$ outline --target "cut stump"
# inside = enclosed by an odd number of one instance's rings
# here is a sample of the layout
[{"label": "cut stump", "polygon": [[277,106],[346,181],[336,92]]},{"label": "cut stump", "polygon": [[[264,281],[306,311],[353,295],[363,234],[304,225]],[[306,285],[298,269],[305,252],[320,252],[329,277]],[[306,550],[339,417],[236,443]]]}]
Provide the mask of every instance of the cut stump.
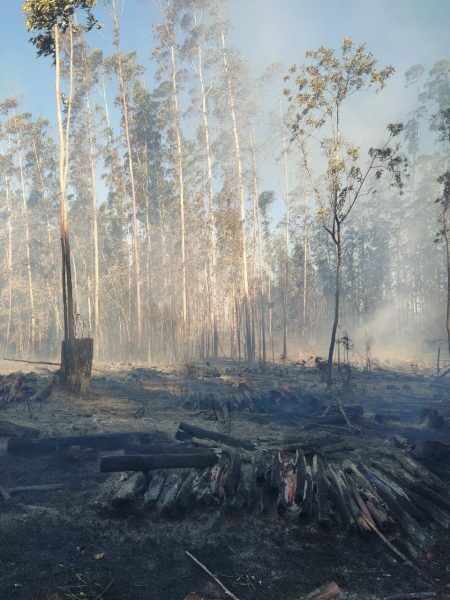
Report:
[{"label": "cut stump", "polygon": [[93,357],[93,338],[84,338],[78,339],[74,338],[62,341],[61,352],[61,383],[73,391],[82,393],[90,387]]}]

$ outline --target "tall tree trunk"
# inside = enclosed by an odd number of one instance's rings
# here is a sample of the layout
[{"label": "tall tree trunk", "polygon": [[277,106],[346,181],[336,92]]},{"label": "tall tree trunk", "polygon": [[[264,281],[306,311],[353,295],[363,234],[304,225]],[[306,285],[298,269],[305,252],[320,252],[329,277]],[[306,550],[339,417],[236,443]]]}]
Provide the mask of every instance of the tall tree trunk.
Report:
[{"label": "tall tree trunk", "polygon": [[119,31],[118,14],[115,9],[113,14],[117,51],[117,75],[119,83],[125,134],[127,147],[129,175],[131,187],[133,238],[134,276],[135,281],[136,307],[136,340],[137,356],[140,357],[142,352],[142,320],[141,297],[141,276],[140,261],[139,238],[137,219],[137,201],[131,143],[129,123],[129,112],[122,66],[122,60],[119,47]]},{"label": "tall tree trunk", "polygon": [[88,132],[89,154],[89,159],[91,183],[91,207],[92,213],[91,217],[94,273],[93,290],[94,299],[93,306],[93,327],[94,337],[98,339],[99,331],[99,267],[99,249],[98,226],[97,195],[96,191],[95,170],[95,163],[92,130],[92,119],[89,95],[87,93],[86,98],[86,103]]},{"label": "tall tree trunk", "polygon": [[204,148],[206,159],[207,179],[206,183],[207,187],[209,222],[210,244],[211,298],[211,316],[213,331],[213,358],[218,359],[219,344],[218,327],[217,302],[217,275],[216,252],[216,238],[214,210],[214,204],[212,164],[207,103],[207,93],[205,89],[203,74],[203,55],[201,43],[198,46],[198,69],[201,99],[201,109],[203,122],[204,142]]},{"label": "tall tree trunk", "polygon": [[283,302],[283,349],[282,358],[287,359],[288,353],[288,345],[287,341],[288,335],[288,292],[289,270],[289,223],[290,219],[289,204],[289,175],[288,168],[287,147],[285,133],[285,126],[281,99],[279,103],[280,109],[280,115],[282,132],[283,146],[284,178],[285,195],[284,199],[285,203],[285,245],[284,268]]},{"label": "tall tree trunk", "polygon": [[[9,177],[5,173],[4,177],[5,187],[5,193],[7,217],[7,266],[8,288],[8,315],[6,336],[5,345],[5,354],[7,357],[10,338],[12,317],[12,280],[13,258],[12,236],[11,203],[11,193]],[[3,149],[2,151],[2,157],[3,155]]]},{"label": "tall tree trunk", "polygon": [[447,266],[447,308],[446,323],[449,357],[450,355],[450,214],[449,216],[450,208],[450,199],[447,195],[443,216],[444,234],[446,244]]},{"label": "tall tree trunk", "polygon": [[64,135],[62,118],[60,82],[60,48],[58,23],[55,23],[54,30],[55,54],[55,96],[57,113],[59,146],[59,171],[60,193],[60,219],[62,262],[62,279],[64,323],[64,335],[66,341],[74,338],[74,322],[73,299],[70,252],[69,233],[67,214],[67,176],[69,157],[69,145],[68,147],[72,97],[73,75],[73,37],[72,27],[69,25],[70,50],[69,96],[66,123],[66,134]]},{"label": "tall tree trunk", "polygon": [[27,263],[27,269],[28,289],[30,304],[30,326],[29,330],[30,336],[30,355],[33,356],[35,349],[35,308],[34,297],[33,280],[31,264],[31,248],[28,215],[28,210],[26,198],[22,153],[20,141],[18,137],[18,159],[21,189],[22,202],[25,232],[25,240]]},{"label": "tall tree trunk", "polygon": [[186,268],[185,216],[184,181],[184,175],[180,125],[178,95],[176,70],[175,51],[173,43],[170,47],[172,82],[172,92],[174,116],[174,126],[176,138],[176,151],[179,188],[181,239],[181,255],[182,277],[182,334],[184,347],[183,352],[185,353],[187,349],[188,334],[187,299]]},{"label": "tall tree trunk", "polygon": [[335,243],[336,259],[335,286],[335,295],[334,318],[328,355],[327,374],[327,386],[330,387],[332,383],[332,376],[333,360],[336,338],[336,334],[339,322],[340,295],[341,281],[341,264],[342,260],[341,251],[341,246],[340,225],[337,220],[334,242]]},{"label": "tall tree trunk", "polygon": [[243,295],[243,310],[246,345],[246,354],[247,362],[251,365],[253,356],[249,303],[249,290],[248,279],[247,256],[246,228],[245,213],[245,196],[242,161],[240,143],[236,114],[236,106],[232,80],[229,70],[224,32],[221,30],[222,52],[222,59],[228,94],[229,105],[231,116],[235,150],[239,204],[241,231],[241,258]]},{"label": "tall tree trunk", "polygon": [[305,336],[306,328],[307,301],[307,279],[308,257],[308,227],[305,223],[304,230],[304,245],[303,276],[303,313],[302,317],[303,331],[303,336]]}]

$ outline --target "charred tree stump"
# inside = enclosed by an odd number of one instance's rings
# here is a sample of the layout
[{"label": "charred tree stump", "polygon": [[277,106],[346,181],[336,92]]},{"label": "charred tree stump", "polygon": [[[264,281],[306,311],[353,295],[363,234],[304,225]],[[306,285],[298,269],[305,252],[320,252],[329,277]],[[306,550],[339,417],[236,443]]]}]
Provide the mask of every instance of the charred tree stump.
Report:
[{"label": "charred tree stump", "polygon": [[62,342],[61,351],[61,383],[67,387],[72,391],[79,393],[85,392],[90,386],[93,357],[93,338],[84,338],[78,339],[74,338],[70,338]]}]

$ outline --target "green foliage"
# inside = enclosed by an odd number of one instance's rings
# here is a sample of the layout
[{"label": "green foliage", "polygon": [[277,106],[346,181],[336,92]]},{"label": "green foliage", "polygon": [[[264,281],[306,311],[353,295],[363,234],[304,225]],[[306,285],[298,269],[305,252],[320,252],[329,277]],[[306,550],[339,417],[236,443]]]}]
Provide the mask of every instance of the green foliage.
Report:
[{"label": "green foliage", "polygon": [[394,72],[394,67],[388,66],[382,69],[377,69],[377,62],[371,52],[367,52],[365,43],[356,46],[350,36],[343,39],[340,56],[332,49],[321,46],[315,51],[307,51],[306,56],[310,63],[299,67],[295,65],[291,67],[285,81],[293,80],[294,90],[287,88],[283,91],[290,102],[294,103],[298,110],[293,127],[293,133],[303,135],[307,130],[318,129],[324,126],[327,121],[327,115],[340,106],[342,102],[358,91],[372,88],[379,90],[384,88],[388,79]]},{"label": "green foliage", "polygon": [[59,30],[63,33],[71,26],[73,26],[73,19],[77,10],[85,11],[86,17],[86,22],[85,26],[86,30],[90,30],[94,27],[99,25],[92,13],[92,8],[97,4],[97,0],[26,0],[22,7],[26,17],[25,25],[28,31],[32,32],[36,31],[41,32],[29,39],[37,48],[37,55],[50,56],[54,57],[55,50],[54,31],[54,27],[58,26]]}]

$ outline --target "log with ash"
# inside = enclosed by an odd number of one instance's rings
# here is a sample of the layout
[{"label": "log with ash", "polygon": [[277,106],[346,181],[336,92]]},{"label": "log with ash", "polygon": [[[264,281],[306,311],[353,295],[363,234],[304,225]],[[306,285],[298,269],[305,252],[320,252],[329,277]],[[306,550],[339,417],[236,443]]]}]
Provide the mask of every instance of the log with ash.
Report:
[{"label": "log with ash", "polygon": [[[309,392],[286,384],[277,389],[272,388],[265,391],[258,391],[251,388],[248,384],[241,382],[234,391],[227,394],[221,393],[215,390],[211,391],[189,391],[184,402],[184,408],[193,411],[204,411],[216,416],[212,420],[217,420],[231,412],[247,411],[252,413],[265,414],[294,415],[321,418],[327,410],[326,418],[323,422],[345,422],[339,410],[335,406],[330,407],[315,395]],[[359,419],[364,411],[360,405],[345,407],[355,419]]]},{"label": "log with ash", "polygon": [[[128,448],[123,455],[106,456],[101,459],[101,472],[116,472],[106,482],[104,491],[97,499],[97,507],[114,511],[127,511],[138,505],[164,517],[187,517],[200,511],[220,511],[224,514],[244,515],[249,512],[314,522],[317,527],[328,529],[340,528],[348,532],[353,531],[364,537],[375,534],[406,561],[408,556],[432,558],[436,545],[434,531],[437,527],[450,528],[450,501],[448,484],[404,450],[393,448],[376,452],[361,452],[344,459],[336,459],[333,454],[299,444],[286,448],[264,447],[220,433],[181,423],[177,435],[178,441],[161,446],[142,444]],[[390,531],[398,536],[395,548],[389,540]]]}]

